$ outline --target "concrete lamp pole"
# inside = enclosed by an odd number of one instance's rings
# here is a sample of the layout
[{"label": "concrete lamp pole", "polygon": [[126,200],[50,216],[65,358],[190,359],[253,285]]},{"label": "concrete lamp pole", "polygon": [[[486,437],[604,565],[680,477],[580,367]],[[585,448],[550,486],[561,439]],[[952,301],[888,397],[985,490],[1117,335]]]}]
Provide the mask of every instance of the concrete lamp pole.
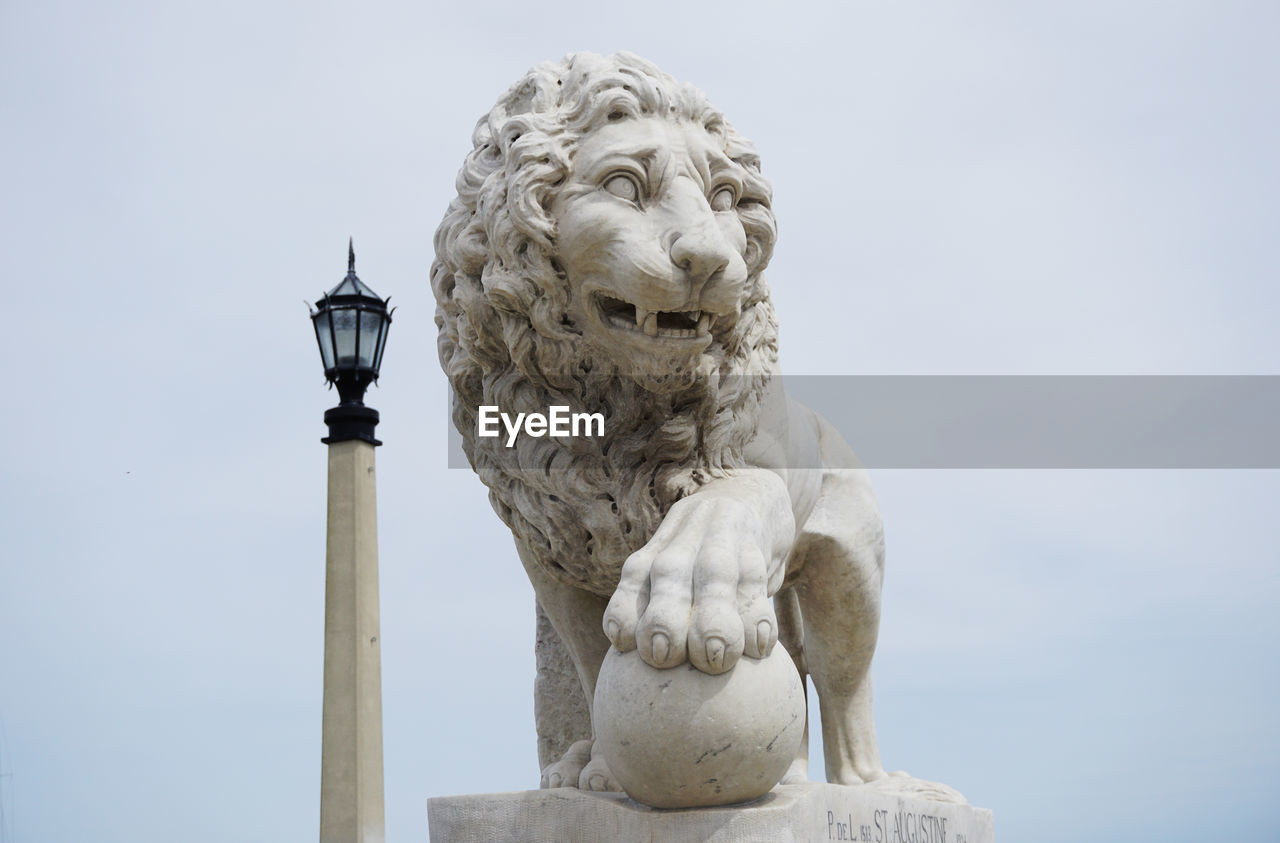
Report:
[{"label": "concrete lamp pole", "polygon": [[355,274],[353,243],[349,245],[349,266],[347,276],[318,302],[311,314],[328,382],[338,388],[341,403],[323,414],[330,434],[322,440],[328,445],[328,483],[320,843],[384,843],[384,817],[375,468],[374,447],[381,444],[373,435],[380,414],[361,400],[368,385],[377,380],[392,312]]}]

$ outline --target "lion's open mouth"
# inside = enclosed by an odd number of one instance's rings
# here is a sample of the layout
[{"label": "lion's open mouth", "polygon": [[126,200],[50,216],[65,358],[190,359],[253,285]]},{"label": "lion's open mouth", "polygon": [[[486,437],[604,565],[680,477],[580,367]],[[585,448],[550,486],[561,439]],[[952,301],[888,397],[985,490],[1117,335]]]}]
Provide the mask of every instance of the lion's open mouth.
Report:
[{"label": "lion's open mouth", "polygon": [[644,333],[651,337],[694,338],[708,333],[712,315],[701,311],[650,311],[628,302],[605,295],[598,295],[597,299],[601,312],[608,323],[618,328]]}]

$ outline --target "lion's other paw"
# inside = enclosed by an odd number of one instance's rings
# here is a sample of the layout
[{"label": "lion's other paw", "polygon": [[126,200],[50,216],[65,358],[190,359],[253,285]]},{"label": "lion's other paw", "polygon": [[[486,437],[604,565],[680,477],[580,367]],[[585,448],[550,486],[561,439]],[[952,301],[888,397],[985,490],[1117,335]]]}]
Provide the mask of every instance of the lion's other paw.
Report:
[{"label": "lion's other paw", "polygon": [[543,769],[540,786],[543,789],[563,787],[577,787],[583,770],[591,760],[592,740],[582,740],[572,744],[561,759]]},{"label": "lion's other paw", "polygon": [[880,779],[870,782],[866,786],[881,792],[898,796],[920,798],[943,803],[964,805],[968,803],[966,798],[958,791],[945,784],[916,778],[903,771],[895,771]]},{"label": "lion's other paw", "polygon": [[603,757],[596,754],[581,771],[578,782],[579,789],[600,792],[621,792],[622,790],[613,777]]}]

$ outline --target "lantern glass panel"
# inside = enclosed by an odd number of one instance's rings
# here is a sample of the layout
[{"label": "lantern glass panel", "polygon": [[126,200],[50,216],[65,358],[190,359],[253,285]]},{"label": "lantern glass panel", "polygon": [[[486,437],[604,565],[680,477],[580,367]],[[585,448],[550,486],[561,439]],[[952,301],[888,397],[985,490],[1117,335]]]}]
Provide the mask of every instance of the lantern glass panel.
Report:
[{"label": "lantern glass panel", "polygon": [[366,310],[360,312],[359,363],[361,367],[373,368],[375,363],[376,349],[379,333],[379,327],[381,320],[381,314],[376,311]]},{"label": "lantern glass panel", "polygon": [[314,314],[313,319],[322,357],[323,368],[327,371],[334,367],[332,340],[332,336],[330,332],[330,312],[325,309]]},{"label": "lantern glass panel", "polygon": [[342,369],[351,368],[355,366],[356,338],[356,311],[349,308],[337,308],[332,311],[332,316],[336,341],[337,366]]},{"label": "lantern glass panel", "polygon": [[375,352],[374,369],[376,371],[380,370],[381,362],[391,319],[388,317],[384,319],[381,333],[378,341],[378,345]]}]

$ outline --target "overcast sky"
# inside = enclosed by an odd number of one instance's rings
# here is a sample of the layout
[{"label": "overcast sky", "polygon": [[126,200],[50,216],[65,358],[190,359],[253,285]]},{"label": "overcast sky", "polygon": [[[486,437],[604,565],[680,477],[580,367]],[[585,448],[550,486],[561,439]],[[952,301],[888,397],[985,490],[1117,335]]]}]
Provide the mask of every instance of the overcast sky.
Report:
[{"label": "overcast sky", "polygon": [[[810,374],[1278,374],[1279,14],[1273,2],[831,3],[644,2],[622,10],[589,3],[64,2],[0,4],[0,237],[9,358],[0,514],[0,838],[5,842],[314,841],[318,831],[325,503],[324,411],[330,404],[304,303],[340,281],[353,234],[361,279],[399,305],[374,406],[382,412],[379,486],[387,839],[425,841],[428,796],[537,787],[532,710],[534,596],[475,475],[445,467],[446,386],[435,356],[430,238],[448,202],[475,121],[531,64],[577,50],[632,50],[701,88],[757,146],[774,188],[780,238],[769,276],[780,315],[785,371]],[[1004,841],[1270,839],[1280,777],[1278,475],[1273,471],[875,471],[890,548],[881,641],[875,667],[877,725],[886,766],[950,784],[993,812]]]}]

